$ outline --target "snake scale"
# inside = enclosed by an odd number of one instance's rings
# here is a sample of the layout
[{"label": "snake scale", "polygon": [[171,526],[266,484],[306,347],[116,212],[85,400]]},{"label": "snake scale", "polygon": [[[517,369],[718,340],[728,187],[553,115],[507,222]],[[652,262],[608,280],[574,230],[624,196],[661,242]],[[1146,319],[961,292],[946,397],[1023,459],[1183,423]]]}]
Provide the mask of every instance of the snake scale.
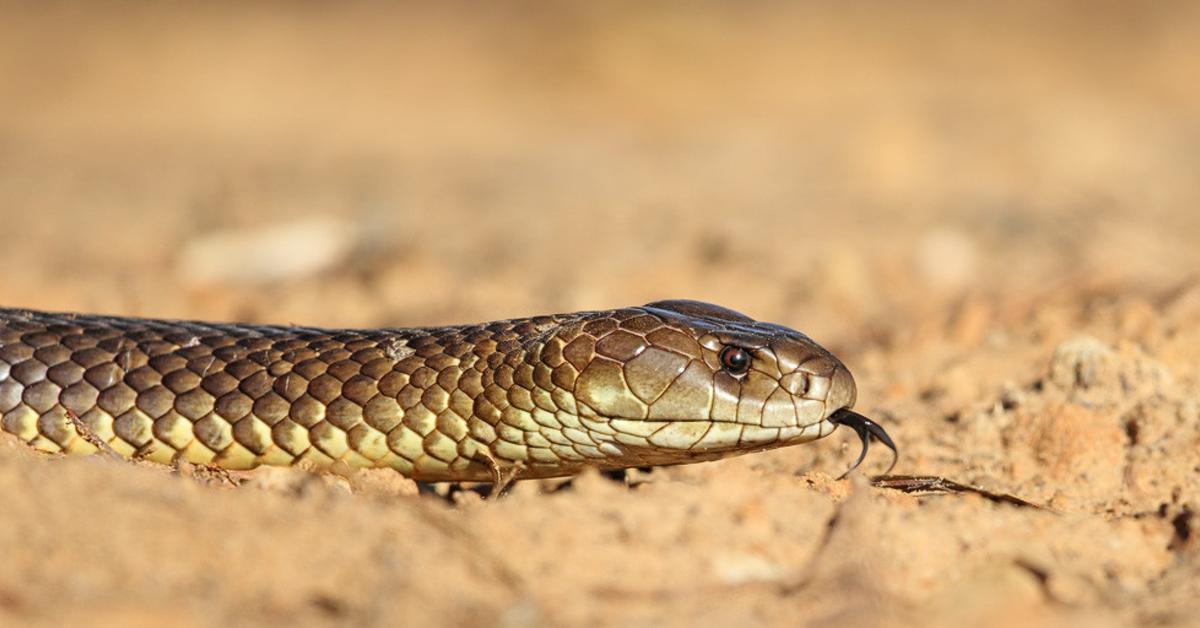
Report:
[{"label": "snake scale", "polygon": [[121,455],[168,463],[179,459],[231,469],[301,463],[391,468],[413,479],[428,481],[550,477],[572,474],[587,466],[609,469],[703,461],[826,437],[839,425],[851,426],[863,441],[862,460],[871,435],[896,451],[882,427],[850,410],[856,398],[855,380],[840,361],[802,333],[710,304],[679,300],[619,309],[541,316],[462,326],[357,330],[172,321],[0,309],[0,427],[38,450],[82,455],[97,452],[97,437]]}]

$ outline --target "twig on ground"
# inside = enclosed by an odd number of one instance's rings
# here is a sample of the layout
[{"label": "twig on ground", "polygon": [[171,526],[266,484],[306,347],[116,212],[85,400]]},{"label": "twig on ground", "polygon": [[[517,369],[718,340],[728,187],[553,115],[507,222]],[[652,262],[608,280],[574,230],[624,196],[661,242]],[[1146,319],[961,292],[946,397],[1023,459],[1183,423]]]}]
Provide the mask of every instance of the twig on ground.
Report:
[{"label": "twig on ground", "polygon": [[1007,493],[1000,493],[965,484],[939,476],[883,475],[874,477],[871,481],[872,485],[878,488],[886,488],[912,494],[921,493],[973,493],[995,502],[1012,504],[1018,506],[1051,511],[1048,507],[1031,502]]},{"label": "twig on ground", "polygon": [[67,417],[74,427],[78,435],[87,442],[97,448],[100,453],[112,459],[124,462],[127,459],[110,446],[106,441],[101,438],[74,412],[68,408],[65,411]]}]

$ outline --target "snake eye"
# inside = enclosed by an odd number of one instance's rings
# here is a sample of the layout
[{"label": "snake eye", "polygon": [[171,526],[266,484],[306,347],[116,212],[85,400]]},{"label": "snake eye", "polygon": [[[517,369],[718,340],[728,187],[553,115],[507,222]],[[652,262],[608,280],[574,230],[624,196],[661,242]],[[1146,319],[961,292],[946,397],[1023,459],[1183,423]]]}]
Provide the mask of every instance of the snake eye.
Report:
[{"label": "snake eye", "polygon": [[748,351],[743,348],[731,345],[723,347],[718,356],[721,366],[728,372],[735,375],[740,375],[745,373],[749,370],[751,362],[751,357]]}]

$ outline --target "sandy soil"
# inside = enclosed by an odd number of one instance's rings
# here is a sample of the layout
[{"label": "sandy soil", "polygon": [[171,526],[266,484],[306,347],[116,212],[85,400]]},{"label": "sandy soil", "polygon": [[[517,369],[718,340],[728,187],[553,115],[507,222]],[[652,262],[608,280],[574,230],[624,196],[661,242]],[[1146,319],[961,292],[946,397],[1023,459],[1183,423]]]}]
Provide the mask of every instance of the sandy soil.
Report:
[{"label": "sandy soil", "polygon": [[[0,624],[57,625],[537,625],[1198,625],[1200,549],[1195,541],[1200,494],[1200,201],[1200,14],[1192,3],[914,4],[644,7],[639,3],[532,7],[222,4],[191,12],[113,4],[0,5],[0,303],[48,309],[350,326],[459,322],[686,297],[708,300],[804,330],[843,357],[859,379],[859,408],[884,422],[902,449],[897,473],[942,476],[1044,505],[1026,508],[967,494],[912,495],[837,478],[857,451],[852,435],[716,463],[551,483],[523,483],[495,503],[454,487],[424,491],[388,473],[329,478],[275,469],[230,483],[106,460],[43,458],[8,440],[0,445]],[[864,468],[878,474],[889,457],[879,450]]]}]

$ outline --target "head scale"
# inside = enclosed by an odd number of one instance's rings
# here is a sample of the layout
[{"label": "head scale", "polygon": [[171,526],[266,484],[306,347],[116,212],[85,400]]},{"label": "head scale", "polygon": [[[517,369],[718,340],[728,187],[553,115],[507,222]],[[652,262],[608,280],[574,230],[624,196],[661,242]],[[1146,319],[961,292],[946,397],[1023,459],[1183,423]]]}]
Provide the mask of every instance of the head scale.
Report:
[{"label": "head scale", "polygon": [[660,301],[641,307],[584,315],[577,323],[560,328],[547,343],[540,357],[572,389],[579,422],[606,458],[592,462],[615,467],[636,464],[666,464],[714,458],[812,440],[828,435],[837,427],[835,414],[854,405],[856,394],[855,382],[846,367],[826,350],[802,333],[779,325],[759,322],[726,308],[693,301]]}]

